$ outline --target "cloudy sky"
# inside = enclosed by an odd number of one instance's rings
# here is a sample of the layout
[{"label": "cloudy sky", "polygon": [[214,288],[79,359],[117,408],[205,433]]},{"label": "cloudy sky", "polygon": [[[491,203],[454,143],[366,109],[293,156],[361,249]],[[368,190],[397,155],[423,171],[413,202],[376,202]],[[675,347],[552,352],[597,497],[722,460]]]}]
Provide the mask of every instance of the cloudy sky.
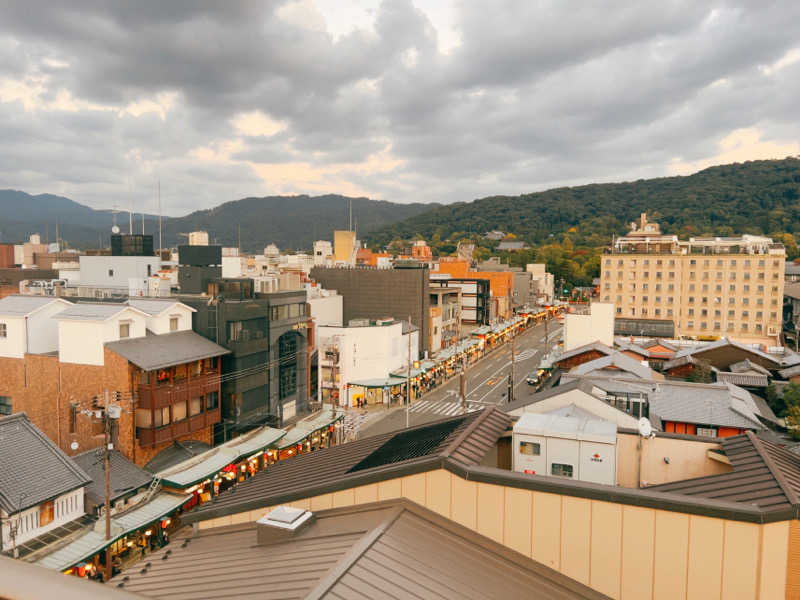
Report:
[{"label": "cloudy sky", "polygon": [[518,0],[294,0],[284,1],[192,0],[80,1],[0,0],[0,187],[61,194],[94,207],[128,206],[135,200],[139,210],[155,210],[156,181],[161,181],[165,213],[177,215],[248,195],[341,193],[404,202],[449,202],[496,194],[517,194],[562,185],[689,173],[711,164],[800,154],[800,1],[725,1],[581,2]]}]

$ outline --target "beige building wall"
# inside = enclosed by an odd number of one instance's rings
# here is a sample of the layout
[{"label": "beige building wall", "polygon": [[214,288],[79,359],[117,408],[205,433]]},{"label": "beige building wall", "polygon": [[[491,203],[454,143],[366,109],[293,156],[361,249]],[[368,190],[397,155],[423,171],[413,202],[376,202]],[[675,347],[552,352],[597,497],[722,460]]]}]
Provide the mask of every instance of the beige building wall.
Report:
[{"label": "beige building wall", "polygon": [[[653,438],[643,439],[637,434],[618,433],[617,440],[618,461],[617,466],[617,482],[619,486],[629,488],[638,488],[640,479],[643,487],[687,479],[725,473],[732,471],[732,465],[712,458],[710,452],[722,448],[717,442],[695,441],[657,436]],[[641,440],[641,474],[640,476],[639,444]]]},{"label": "beige building wall", "polygon": [[614,343],[614,304],[607,302],[593,302],[590,306],[590,314],[566,314],[564,324],[564,352],[569,351],[575,348],[598,341],[613,348]]},{"label": "beige building wall", "polygon": [[[613,598],[643,600],[768,600],[793,597],[788,594],[794,587],[789,559],[790,521],[760,525],[521,489],[466,480],[445,470],[436,470],[291,502],[292,506],[313,511],[404,497],[563,573]],[[266,508],[200,522],[201,529],[256,521],[273,507]]]},{"label": "beige building wall", "polygon": [[675,336],[704,337],[724,337],[750,343],[776,344],[781,329],[785,250],[776,249],[774,254],[719,254],[715,255],[693,254],[606,254],[601,259],[600,300],[615,303],[615,316],[623,318],[672,320],[675,324]]},{"label": "beige building wall", "polygon": [[352,264],[354,261],[356,249],[356,235],[354,231],[342,230],[336,230],[334,233],[334,261]]}]

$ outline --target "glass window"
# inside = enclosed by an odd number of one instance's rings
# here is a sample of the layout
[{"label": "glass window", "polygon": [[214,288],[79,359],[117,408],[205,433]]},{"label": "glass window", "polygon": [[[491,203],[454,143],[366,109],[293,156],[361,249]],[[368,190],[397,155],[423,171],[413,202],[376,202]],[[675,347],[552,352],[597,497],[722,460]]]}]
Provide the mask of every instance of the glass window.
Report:
[{"label": "glass window", "polygon": [[711,428],[697,427],[696,430],[698,436],[709,437],[717,437],[717,431],[715,428]]},{"label": "glass window", "polygon": [[538,456],[541,454],[540,450],[540,443],[526,442],[522,441],[524,442],[520,442],[520,454],[532,456]]},{"label": "glass window", "polygon": [[200,414],[203,409],[203,397],[201,396],[191,398],[190,403],[190,416],[194,416]]},{"label": "glass window", "polygon": [[0,415],[8,415],[12,414],[12,401],[10,396],[0,396]]},{"label": "glass window", "polygon": [[212,410],[217,408],[219,404],[218,396],[218,392],[211,392],[206,395],[206,410]]},{"label": "glass window", "polygon": [[0,322],[0,338],[7,338],[7,324],[2,322]]},{"label": "glass window", "polygon": [[186,419],[187,415],[187,401],[182,401],[172,405],[173,411],[173,421],[176,422]]},{"label": "glass window", "polygon": [[170,317],[169,324],[169,330],[172,331],[177,331],[178,329],[179,321],[179,317],[175,316],[174,317]]},{"label": "glass window", "polygon": [[572,478],[573,476],[573,466],[568,464],[552,463],[551,468],[551,475]]}]

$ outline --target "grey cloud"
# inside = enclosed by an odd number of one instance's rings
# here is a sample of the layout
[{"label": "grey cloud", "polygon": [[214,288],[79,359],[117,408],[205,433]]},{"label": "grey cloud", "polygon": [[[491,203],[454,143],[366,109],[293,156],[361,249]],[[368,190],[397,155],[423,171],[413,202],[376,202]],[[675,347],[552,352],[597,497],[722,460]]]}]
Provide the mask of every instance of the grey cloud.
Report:
[{"label": "grey cloud", "polygon": [[[153,112],[135,116],[108,111],[25,111],[20,103],[0,103],[0,181],[33,192],[53,191],[101,207],[151,188],[156,176],[170,182],[170,211],[175,214],[242,196],[275,193],[247,164],[301,162],[317,167],[365,161],[388,146],[402,165],[389,172],[347,171],[346,180],[374,197],[397,201],[453,201],[500,193],[520,193],[557,185],[664,175],[672,159],[695,160],[718,153],[718,141],[737,128],[758,127],[768,139],[800,139],[795,113],[800,84],[800,62],[768,75],[760,67],[773,64],[800,41],[800,4],[788,0],[765,4],[742,1],[632,3],[621,0],[590,4],[498,0],[458,4],[462,45],[446,55],[438,52],[436,33],[426,16],[408,0],[386,0],[377,8],[374,33],[354,31],[336,40],[330,34],[289,25],[274,13],[286,1],[46,2],[4,2],[0,24],[0,78],[46,82],[42,99],[52,102],[64,89],[80,100],[119,107],[167,92],[175,93],[175,105],[163,119]],[[287,127],[272,137],[242,136],[230,123],[234,115],[259,109]],[[236,138],[244,145],[225,163],[193,159],[194,148],[218,148]]]}]

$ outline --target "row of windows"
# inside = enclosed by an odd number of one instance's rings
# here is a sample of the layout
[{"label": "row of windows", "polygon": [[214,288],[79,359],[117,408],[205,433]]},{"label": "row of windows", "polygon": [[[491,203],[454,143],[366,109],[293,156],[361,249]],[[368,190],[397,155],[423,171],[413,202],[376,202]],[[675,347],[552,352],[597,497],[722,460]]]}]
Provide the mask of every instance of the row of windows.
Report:
[{"label": "row of windows", "polygon": [[[711,272],[701,272],[702,277],[698,277],[696,271],[691,271],[687,273],[689,281],[699,280],[707,281],[712,279]],[[720,281],[724,279],[725,272],[719,271],[715,271],[713,279]],[[627,279],[634,280],[638,278],[640,274],[636,271],[628,271]],[[728,279],[732,281],[738,280],[736,271],[728,271]],[[762,271],[757,273],[756,279],[762,281],[766,281],[766,273]],[[660,280],[664,279],[664,272],[658,271],[653,274],[656,280]],[[742,274],[742,279],[746,281],[751,281],[751,273],[746,272]],[[624,279],[625,271],[616,271],[616,278],[620,280]],[[641,273],[641,279],[650,279],[650,271],[645,271]],[[603,271],[603,277],[608,279],[612,277],[613,271]],[[780,273],[774,272],[770,278],[776,281],[780,279]],[[675,271],[667,272],[668,279],[675,280]]]},{"label": "row of windows", "polygon": [[[745,283],[740,289],[734,284],[730,284],[728,287],[728,293],[737,293],[747,294],[751,293],[751,286]],[[638,283],[630,283],[626,285],[629,292],[635,292],[638,288],[642,291],[650,291],[650,284],[646,283],[636,284]],[[757,285],[755,291],[759,294],[766,295],[766,287],[763,285]],[[724,285],[718,283],[713,290],[722,294]],[[623,291],[625,283],[617,282],[616,287],[616,291]],[[658,292],[663,290],[662,284],[658,283],[653,286],[654,291]],[[696,284],[688,284],[688,292],[697,291]],[[710,286],[707,284],[703,284],[700,289],[704,292],[710,291]],[[778,294],[779,290],[778,286],[771,286],[771,294]],[[675,287],[674,284],[667,284],[666,291],[674,291]],[[604,285],[604,290],[609,291],[612,285],[607,281]]]},{"label": "row of windows", "polygon": [[[674,313],[673,309],[667,309],[663,310],[660,308],[649,309],[645,306],[638,309],[634,307],[627,308],[627,316],[641,316],[646,317],[651,316],[660,317],[664,316],[669,317],[673,317]],[[757,311],[751,315],[749,311],[741,311],[737,318],[744,320],[752,318],[759,319],[763,319],[763,312]],[[697,316],[694,309],[688,309],[687,314],[688,317],[700,316],[701,317],[710,317],[709,311],[703,309]],[[769,318],[769,323],[777,323],[778,317],[776,312],[771,312]],[[727,319],[737,319],[735,311],[728,311]],[[720,310],[714,311],[713,317],[718,318],[723,318]],[[616,314],[623,315],[623,307],[616,307]],[[707,329],[705,322],[701,328]],[[760,331],[761,324],[756,324]],[[729,329],[731,324],[729,321]],[[719,329],[718,325],[715,329]]]},{"label": "row of windows", "polygon": [[[708,297],[699,297],[689,296],[685,304],[694,305],[698,304],[702,306],[712,305],[716,305],[720,306],[725,304],[722,297],[712,297],[710,302]],[[629,296],[628,304],[650,304],[650,296]],[[750,298],[744,297],[738,299],[738,303],[743,306],[751,306]],[[675,299],[670,296],[663,298],[663,303],[670,305],[675,305]],[[755,298],[754,306],[762,307],[766,305],[763,298]],[[728,297],[727,306],[735,306],[737,303],[737,297]],[[662,303],[662,296],[653,296],[653,303],[658,304]],[[774,297],[769,303],[771,307],[778,307],[778,301]],[[623,301],[623,295],[616,295],[616,303],[620,305]],[[611,297],[606,295],[604,301],[609,302]]]},{"label": "row of windows", "polygon": [[[714,263],[716,267],[736,267],[740,264],[747,268],[755,264],[759,267],[766,267],[766,259],[758,259],[756,262],[750,259],[730,259],[727,263],[725,259],[716,259]],[[649,266],[651,263],[651,259],[628,259],[628,266],[634,267],[638,264],[644,266]],[[703,259],[700,261],[697,259],[689,259],[690,266],[695,266],[702,263],[703,267],[711,267],[711,259]],[[656,259],[652,262],[657,266],[662,266],[666,264],[673,267],[676,263],[675,259]],[[782,260],[772,260],[770,265],[774,268],[780,268]],[[624,266],[624,259],[616,259],[617,266]],[[613,259],[607,258],[605,261],[605,266],[611,266]],[[741,260],[741,264],[737,261]]]},{"label": "row of windows", "polygon": [[168,425],[172,422],[179,422],[202,413],[204,403],[207,411],[216,409],[219,404],[218,392],[211,392],[203,396],[194,397],[188,401],[178,402],[171,405],[172,413],[170,416],[170,406],[163,407],[152,411],[152,417],[149,409],[139,409],[136,413],[136,423],[138,427],[152,428],[153,427],[160,427]]}]

